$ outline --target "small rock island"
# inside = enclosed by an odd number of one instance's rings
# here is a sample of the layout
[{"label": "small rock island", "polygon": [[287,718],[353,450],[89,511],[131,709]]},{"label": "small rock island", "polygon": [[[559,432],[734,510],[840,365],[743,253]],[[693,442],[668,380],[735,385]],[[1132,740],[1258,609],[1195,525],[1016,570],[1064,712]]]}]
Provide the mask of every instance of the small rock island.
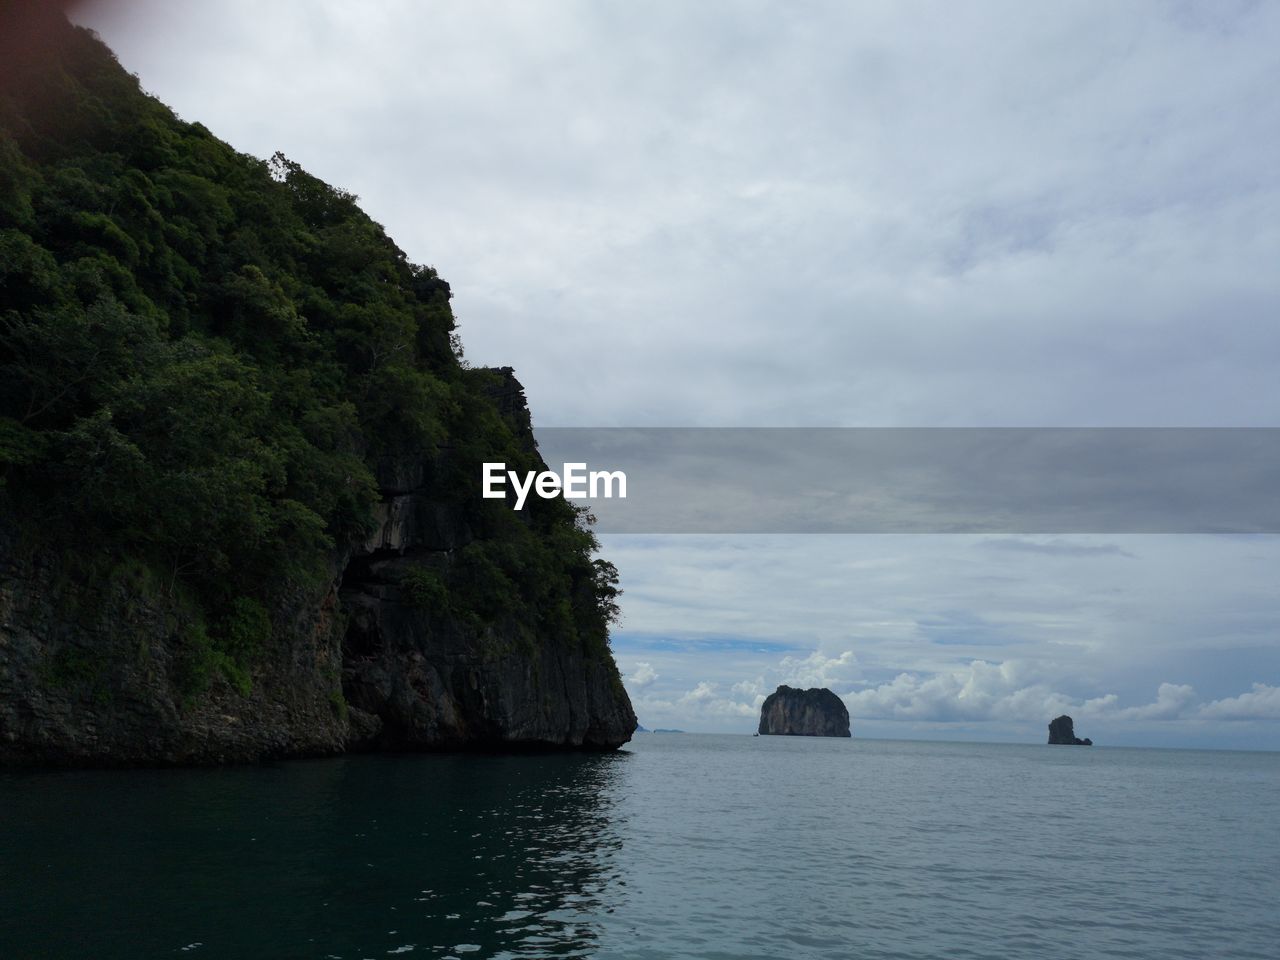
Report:
[{"label": "small rock island", "polygon": [[762,735],[816,736],[829,737],[851,737],[849,714],[844,702],[828,688],[798,689],[782,685],[763,702],[758,733]]},{"label": "small rock island", "polygon": [[1078,745],[1093,746],[1092,740],[1088,738],[1082,739],[1075,737],[1072,717],[1063,714],[1050,722],[1048,744],[1053,745]]}]

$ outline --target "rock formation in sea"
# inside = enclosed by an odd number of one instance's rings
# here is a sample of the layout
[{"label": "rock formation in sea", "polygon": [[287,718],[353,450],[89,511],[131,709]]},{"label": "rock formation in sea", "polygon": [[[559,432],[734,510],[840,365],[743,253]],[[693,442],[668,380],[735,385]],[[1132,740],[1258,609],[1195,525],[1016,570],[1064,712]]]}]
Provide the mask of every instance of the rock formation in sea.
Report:
[{"label": "rock formation in sea", "polygon": [[1049,722],[1049,728],[1048,745],[1093,745],[1091,738],[1079,739],[1075,735],[1072,717],[1066,715],[1062,715]]},{"label": "rock formation in sea", "polygon": [[848,710],[842,700],[827,688],[796,689],[786,685],[782,685],[763,702],[758,732],[763,735],[778,735],[844,737],[851,736]]}]

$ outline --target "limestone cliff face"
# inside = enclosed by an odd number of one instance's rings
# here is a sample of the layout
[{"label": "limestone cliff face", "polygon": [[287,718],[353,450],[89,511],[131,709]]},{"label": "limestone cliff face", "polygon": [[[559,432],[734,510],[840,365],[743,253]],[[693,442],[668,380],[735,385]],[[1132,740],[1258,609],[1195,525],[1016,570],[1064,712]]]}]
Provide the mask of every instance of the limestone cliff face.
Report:
[{"label": "limestone cliff face", "polygon": [[[379,461],[379,526],[365,541],[335,554],[331,583],[295,596],[273,614],[271,652],[255,665],[247,692],[219,679],[196,696],[184,696],[182,679],[192,652],[181,610],[129,578],[142,575],[125,569],[99,583],[78,582],[65,558],[30,549],[0,528],[0,764],[154,764],[238,761],[381,749],[612,748],[629,741],[637,721],[611,657],[555,635],[535,636],[511,619],[482,626],[405,599],[401,577],[416,565],[447,564],[452,553],[474,539],[461,506],[438,499],[429,458],[409,454]],[[509,369],[503,369],[493,399],[532,444],[521,388]]]},{"label": "limestone cliff face", "polygon": [[[340,601],[349,618],[344,645],[343,685],[351,713],[354,744],[360,747],[563,746],[595,748],[614,747],[629,740],[637,721],[612,659],[549,636],[531,644],[513,620],[481,626],[464,622],[442,609],[414,604],[402,588],[403,578],[415,568],[448,565],[450,556],[475,537],[458,505],[437,500],[429,483],[430,464],[410,458],[387,458],[379,464],[379,482],[384,498],[380,529],[355,551],[341,583]],[[501,368],[492,396],[500,412],[532,449],[533,439],[522,389],[509,368]]]},{"label": "limestone cliff face", "polygon": [[65,571],[69,559],[20,545],[7,530],[0,530],[0,765],[118,765],[227,762],[290,756],[317,756],[343,751],[349,737],[349,724],[341,690],[342,617],[337,605],[336,583],[309,596],[297,596],[274,616],[272,649],[254,668],[251,688],[244,693],[221,681],[195,697],[184,695],[184,682],[194,653],[182,609],[135,581],[136,573],[125,569],[98,582],[84,582]]},{"label": "limestone cliff face", "polygon": [[802,690],[783,685],[766,699],[762,707],[758,733],[762,735],[780,735],[846,737],[851,736],[848,710],[838,696],[827,688],[813,688]]}]

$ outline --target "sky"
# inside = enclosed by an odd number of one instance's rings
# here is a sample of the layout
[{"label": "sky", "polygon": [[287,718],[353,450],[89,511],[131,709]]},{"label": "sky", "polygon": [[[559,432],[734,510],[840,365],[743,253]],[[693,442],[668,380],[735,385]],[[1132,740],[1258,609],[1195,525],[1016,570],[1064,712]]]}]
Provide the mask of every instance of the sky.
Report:
[{"label": "sky", "polygon": [[[100,33],[148,91],[244,152],[267,158],[278,149],[323,179],[354,193],[414,261],[434,265],[450,283],[468,361],[516,367],[539,427],[1280,427],[1280,165],[1280,5],[1260,3],[572,2],[243,2],[239,0],[97,0],[73,15]],[[603,552],[622,572],[624,618],[612,644],[644,725],[749,733],[763,696],[779,683],[829,686],[846,700],[857,736],[1040,741],[1052,716],[1071,712],[1079,734],[1109,744],[1280,749],[1279,542],[1272,536],[1067,535],[604,535]]]}]

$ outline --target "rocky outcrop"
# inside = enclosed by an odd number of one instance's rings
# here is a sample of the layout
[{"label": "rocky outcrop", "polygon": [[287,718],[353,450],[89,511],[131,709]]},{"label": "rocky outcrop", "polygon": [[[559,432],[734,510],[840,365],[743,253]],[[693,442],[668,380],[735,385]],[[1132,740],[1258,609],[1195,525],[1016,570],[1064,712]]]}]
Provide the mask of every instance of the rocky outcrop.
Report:
[{"label": "rocky outcrop", "polygon": [[[387,456],[376,464],[382,501],[377,510],[378,528],[363,542],[334,554],[331,582],[298,594],[272,614],[272,644],[240,689],[219,675],[193,695],[186,677],[199,662],[200,631],[166,595],[165,585],[145,584],[146,571],[122,569],[91,583],[78,579],[70,559],[31,549],[0,528],[0,764],[126,765],[219,762],[334,754],[345,750],[438,749],[614,748],[628,741],[638,725],[612,657],[559,635],[537,635],[511,618],[482,626],[406,598],[402,578],[415,567],[442,565],[475,537],[462,504],[442,500],[433,479],[441,464],[422,455]],[[520,434],[533,443],[520,384],[504,367],[494,397]]]},{"label": "rocky outcrop", "polygon": [[848,710],[842,700],[827,688],[813,688],[802,690],[783,685],[766,699],[762,706],[758,733],[764,735],[778,735],[844,737],[851,736]]},{"label": "rocky outcrop", "polygon": [[1049,725],[1048,745],[1093,745],[1091,738],[1080,739],[1075,736],[1072,717],[1063,714],[1051,721]]}]

